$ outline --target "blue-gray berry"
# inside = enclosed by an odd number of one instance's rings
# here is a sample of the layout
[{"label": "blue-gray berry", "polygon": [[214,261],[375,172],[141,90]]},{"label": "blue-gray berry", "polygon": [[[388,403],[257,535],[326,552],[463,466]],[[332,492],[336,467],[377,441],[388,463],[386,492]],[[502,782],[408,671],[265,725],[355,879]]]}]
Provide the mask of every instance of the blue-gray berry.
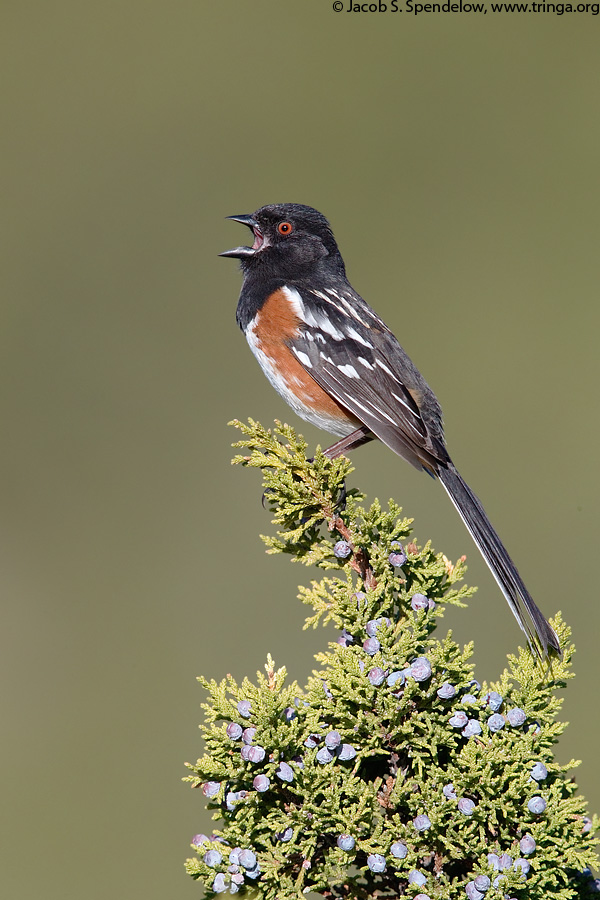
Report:
[{"label": "blue-gray berry", "polygon": [[467,725],[462,731],[463,736],[469,738],[482,733],[482,729],[480,723],[475,719],[469,719]]},{"label": "blue-gray berry", "polygon": [[502,870],[511,868],[513,863],[513,859],[508,853],[503,853],[499,858],[499,869]]},{"label": "blue-gray berry", "polygon": [[328,764],[332,762],[335,757],[327,747],[323,747],[317,752],[316,756],[316,760],[322,765]]},{"label": "blue-gray berry", "polygon": [[220,864],[222,860],[222,855],[218,851],[214,850],[210,850],[205,853],[203,858],[206,865],[212,868],[216,868]]},{"label": "blue-gray berry", "polygon": [[448,799],[451,800],[456,800],[457,796],[454,787],[453,783],[448,783],[442,787],[443,795]]},{"label": "blue-gray berry", "polygon": [[498,712],[503,704],[503,697],[498,693],[494,691],[491,691],[486,694],[485,700],[487,705],[491,708],[493,712]]},{"label": "blue-gray berry", "polygon": [[287,762],[281,761],[275,775],[282,781],[290,783],[294,780],[294,774],[292,769]]},{"label": "blue-gray berry", "polygon": [[534,780],[539,782],[544,780],[547,778],[548,772],[547,768],[542,762],[538,761],[534,765],[531,772],[531,776]]},{"label": "blue-gray berry", "polygon": [[403,859],[407,856],[408,848],[406,844],[400,841],[396,841],[391,845],[390,850],[391,855],[398,859]]},{"label": "blue-gray berry", "polygon": [[488,727],[491,732],[496,732],[500,730],[504,727],[505,723],[505,719],[502,715],[498,713],[494,713],[488,718],[487,723]]},{"label": "blue-gray berry", "polygon": [[380,649],[381,645],[378,639],[374,637],[371,637],[366,639],[363,643],[363,648],[368,655],[372,656],[376,654]]},{"label": "blue-gray berry", "polygon": [[293,827],[288,827],[282,832],[278,832],[275,836],[279,841],[284,842],[288,842],[292,839],[293,835]]},{"label": "blue-gray berry", "polygon": [[515,707],[507,712],[506,716],[510,725],[513,727],[518,727],[524,724],[526,720],[526,714],[521,708]]},{"label": "blue-gray berry", "polygon": [[402,671],[395,671],[389,674],[387,680],[387,684],[391,687],[401,688],[405,681],[405,677]]},{"label": "blue-gray berry", "polygon": [[374,667],[368,671],[368,679],[373,686],[380,686],[386,678],[386,674],[381,667]]},{"label": "blue-gray berry", "polygon": [[415,593],[411,599],[411,606],[414,611],[425,610],[429,609],[429,601],[427,597],[421,593]]},{"label": "blue-gray berry", "polygon": [[203,833],[200,833],[193,836],[191,844],[198,847],[209,841],[209,839],[207,835]]},{"label": "blue-gray berry", "polygon": [[401,543],[397,541],[392,541],[391,544],[392,551],[388,557],[389,563],[394,567],[401,567],[406,563],[407,559],[406,553]]},{"label": "blue-gray berry", "polygon": [[261,870],[258,864],[252,869],[246,869],[245,873],[246,877],[250,878],[254,880],[260,876]]},{"label": "blue-gray berry", "polygon": [[239,861],[242,866],[246,869],[254,869],[257,863],[257,859],[255,854],[252,850],[246,849],[239,852]]},{"label": "blue-gray berry", "polygon": [[238,723],[230,722],[226,729],[227,736],[232,740],[238,740],[242,737],[243,731],[242,727]]},{"label": "blue-gray berry", "polygon": [[370,870],[376,873],[380,873],[385,872],[386,868],[386,864],[385,859],[381,854],[370,854],[367,858],[367,864]]},{"label": "blue-gray berry", "polygon": [[493,853],[488,853],[487,858],[489,864],[496,870],[500,870],[500,859],[497,854],[492,852]]},{"label": "blue-gray berry", "polygon": [[429,679],[432,673],[432,668],[430,663],[426,657],[419,657],[413,661],[410,667],[412,677],[418,682],[423,682]]},{"label": "blue-gray berry", "polygon": [[251,713],[251,705],[250,701],[246,700],[238,701],[237,707],[238,711],[241,716],[245,718],[249,718]]},{"label": "blue-gray berry", "polygon": [[523,876],[527,876],[530,870],[531,866],[530,862],[523,858],[517,858],[513,864],[513,868],[518,874],[519,870]]},{"label": "blue-gray berry", "polygon": [[251,744],[256,734],[257,730],[255,727],[249,727],[244,729],[242,734],[242,738],[243,742],[247,744]]},{"label": "blue-gray berry", "polygon": [[344,743],[338,750],[338,758],[343,761],[351,760],[356,757],[357,750],[350,744]]},{"label": "blue-gray berry", "polygon": [[426,814],[421,814],[413,819],[413,825],[416,831],[420,832],[429,829],[431,826],[431,822],[429,818]]},{"label": "blue-gray berry", "polygon": [[343,628],[341,633],[336,642],[343,647],[347,647],[354,642],[354,637],[348,632]]},{"label": "blue-gray berry", "polygon": [[447,682],[444,682],[437,691],[437,696],[441,699],[451,699],[455,696],[456,692],[456,688],[451,684]]},{"label": "blue-gray berry", "polygon": [[381,616],[376,619],[369,620],[365,626],[365,630],[370,637],[375,637],[379,628],[383,626],[389,627],[391,624],[391,620],[386,616]]},{"label": "blue-gray berry", "polygon": [[547,803],[545,799],[538,795],[536,795],[529,800],[527,806],[529,811],[535,815],[539,815],[543,814],[547,807]]},{"label": "blue-gray berry", "polygon": [[269,789],[270,785],[270,780],[267,776],[263,775],[257,775],[253,781],[253,785],[254,789],[258,792],[265,792]]},{"label": "blue-gray berry", "polygon": [[484,893],[478,890],[476,886],[474,881],[469,881],[465,887],[465,894],[468,900],[483,900],[484,896]]},{"label": "blue-gray berry", "polygon": [[351,835],[343,834],[338,836],[336,843],[339,848],[346,852],[350,852],[354,848],[355,844],[355,839]]},{"label": "blue-gray berry", "polygon": [[411,870],[408,876],[408,880],[409,884],[415,884],[419,886],[425,885],[428,879],[420,871],[416,870]]},{"label": "blue-gray berry", "polygon": [[537,844],[535,840],[531,834],[527,833],[521,839],[519,843],[520,850],[523,855],[530,855],[535,852]]},{"label": "blue-gray berry", "polygon": [[259,745],[253,745],[249,746],[247,745],[247,756],[249,761],[253,763],[259,763],[263,761],[265,757],[266,753],[265,749]]},{"label": "blue-gray berry", "polygon": [[210,799],[216,796],[219,792],[221,785],[217,782],[209,781],[202,784],[202,789],[203,793],[206,798]]},{"label": "blue-gray berry", "polygon": [[454,728],[459,728],[461,729],[465,727],[468,721],[468,717],[465,712],[461,711],[457,711],[449,720],[449,724]]},{"label": "blue-gray berry", "polygon": [[334,730],[330,730],[325,736],[325,745],[329,750],[333,750],[341,744],[341,736],[338,731]]},{"label": "blue-gray berry", "polygon": [[222,893],[227,890],[227,886],[225,880],[225,875],[222,873],[218,873],[213,881],[212,890],[216,893]]},{"label": "blue-gray berry", "polygon": [[457,805],[458,809],[463,815],[467,816],[471,816],[475,811],[476,805],[471,799],[467,798],[460,798]]},{"label": "blue-gray berry", "polygon": [[334,545],[333,552],[336,557],[341,559],[345,559],[352,554],[352,549],[349,543],[344,540],[340,540]]},{"label": "blue-gray berry", "polygon": [[491,884],[490,878],[486,875],[480,874],[474,880],[474,884],[476,889],[484,893],[490,888]]},{"label": "blue-gray berry", "polygon": [[478,699],[472,694],[468,693],[463,696],[461,702],[464,705],[475,705],[478,703]]},{"label": "blue-gray berry", "polygon": [[243,791],[239,793],[245,795],[242,797],[238,796],[238,792],[231,791],[226,794],[226,806],[227,810],[231,812],[235,809],[237,802],[245,797],[247,792]]},{"label": "blue-gray berry", "polygon": [[358,591],[353,595],[356,599],[356,604],[359,611],[362,607],[366,607],[368,601],[365,593],[361,591]]}]

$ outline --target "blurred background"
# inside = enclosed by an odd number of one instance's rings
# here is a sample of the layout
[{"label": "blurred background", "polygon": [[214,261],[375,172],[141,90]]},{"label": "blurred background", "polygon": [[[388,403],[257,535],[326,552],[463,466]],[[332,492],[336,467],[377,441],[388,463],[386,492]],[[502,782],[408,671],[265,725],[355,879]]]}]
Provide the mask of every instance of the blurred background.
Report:
[{"label": "blurred background", "polygon": [[[230,469],[232,417],[296,421],[265,381],[234,321],[240,278],[236,263],[216,254],[246,240],[245,229],[223,218],[282,200],[313,204],[331,219],[354,285],[387,320],[436,391],[444,409],[449,449],[508,545],[539,604],[548,615],[561,608],[575,633],[577,679],[566,693],[564,716],[572,723],[558,749],[559,758],[584,757],[577,778],[593,809],[600,810],[600,786],[594,748],[598,743],[598,456],[599,212],[598,18],[588,15],[334,14],[328,0],[202,3],[108,0],[101,4],[23,1],[2,3],[2,240],[0,589],[2,598],[2,795],[0,888],[9,898],[193,898],[201,892],[182,870],[192,834],[211,828],[199,795],[180,782],[184,760],[198,757],[201,690],[195,676],[254,675],[269,653],[303,683],[327,633],[300,633],[305,611],[294,595],[313,573],[266,554],[257,535],[270,529],[257,472]],[[461,641],[476,640],[477,677],[494,679],[522,636],[442,489],[378,445],[356,452],[353,483],[385,501],[392,494],[415,519],[416,535],[452,557],[468,553],[470,581],[481,588],[467,612],[451,611],[444,621]],[[301,425],[312,446],[329,438]]]}]

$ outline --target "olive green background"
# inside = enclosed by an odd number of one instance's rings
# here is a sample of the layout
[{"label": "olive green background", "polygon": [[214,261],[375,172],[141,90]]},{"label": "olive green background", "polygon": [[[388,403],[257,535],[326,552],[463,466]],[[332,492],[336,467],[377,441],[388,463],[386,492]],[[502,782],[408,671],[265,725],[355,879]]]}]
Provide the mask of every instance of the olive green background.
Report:
[{"label": "olive green background", "polygon": [[[236,263],[216,255],[246,239],[246,229],[223,219],[272,201],[314,204],[331,219],[355,286],[388,321],[441,398],[451,453],[485,505],[546,614],[562,608],[575,633],[577,680],[567,694],[565,714],[572,724],[559,749],[559,758],[584,757],[577,776],[594,809],[600,809],[598,773],[598,440],[599,35],[600,16],[334,13],[329,0],[184,2],[5,2],[1,4],[2,206],[0,590],[2,597],[2,790],[0,892],[10,898],[194,898],[201,893],[181,868],[193,833],[211,827],[199,795],[180,783],[184,760],[199,756],[200,691],[195,675],[253,674],[269,652],[302,681],[326,633],[300,633],[305,612],[295,597],[297,583],[314,574],[264,554],[258,533],[270,529],[257,474],[229,467],[232,417],[295,420],[263,378],[233,320],[240,279]],[[384,499],[393,494],[416,519],[416,534],[454,558],[466,551],[479,593],[467,612],[452,611],[445,620],[461,641],[476,639],[477,676],[493,678],[521,635],[441,488],[378,445],[357,452],[354,482]],[[328,437],[305,427],[311,446]]]}]

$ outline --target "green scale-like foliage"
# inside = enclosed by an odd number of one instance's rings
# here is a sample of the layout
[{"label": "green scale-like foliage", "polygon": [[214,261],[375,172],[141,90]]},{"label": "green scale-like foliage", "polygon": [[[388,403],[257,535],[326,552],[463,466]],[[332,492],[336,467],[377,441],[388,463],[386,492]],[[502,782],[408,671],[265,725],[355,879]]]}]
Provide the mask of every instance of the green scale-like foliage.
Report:
[{"label": "green scale-like foliage", "polygon": [[[510,658],[498,682],[478,684],[473,678],[472,646],[458,647],[450,633],[442,640],[433,633],[446,604],[462,606],[473,590],[459,585],[466,567],[410,540],[410,522],[392,500],[385,511],[377,501],[367,510],[358,491],[344,491],[351,464],[346,458],[330,461],[319,450],[314,460],[306,460],[306,444],[287,426],[278,424],[273,433],[251,420],[248,425],[234,423],[245,436],[237,445],[247,450],[233,462],[260,468],[278,536],[263,538],[270,552],[289,553],[293,559],[328,571],[326,578],[300,589],[301,600],[313,609],[306,626],[332,621],[341,636],[316,658],[319,666],[304,688],[286,682],[286,668],[276,669],[271,657],[255,682],[200,680],[208,693],[203,729],[206,752],[191,768],[190,783],[203,791],[220,826],[211,837],[195,836],[196,857],[187,861],[188,873],[203,882],[208,896],[223,892],[282,900],[315,892],[330,898],[513,898],[590,898],[597,890],[587,868],[595,863],[593,834],[599,822],[585,817],[585,804],[567,773],[577,763],[558,764],[552,750],[565,725],[556,720],[561,703],[555,691],[566,686],[573,649],[560,614],[553,621],[564,655],[541,667],[526,648]],[[531,772],[541,762],[548,774],[537,781]],[[493,731],[488,723],[493,714],[502,727]]]}]

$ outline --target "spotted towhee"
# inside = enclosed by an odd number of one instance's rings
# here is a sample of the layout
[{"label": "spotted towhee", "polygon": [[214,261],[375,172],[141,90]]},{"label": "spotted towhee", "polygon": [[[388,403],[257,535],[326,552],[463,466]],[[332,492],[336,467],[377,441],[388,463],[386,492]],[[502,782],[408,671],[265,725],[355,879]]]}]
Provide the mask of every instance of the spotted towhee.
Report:
[{"label": "spotted towhee", "polygon": [[344,263],[327,219],[313,208],[297,204],[266,205],[253,214],[229,217],[251,228],[255,237],[252,246],[237,247],[220,255],[240,259],[244,277],[236,318],[268,380],[301,418],[341,438],[325,452],[331,459],[377,437],[406,461],[440,479],[499,585],[528,641],[538,654],[561,653],[557,636],[535,603],[479,501],[457,471],[446,450],[440,406],[434,394],[385,323],[356,292],[347,280]]}]

